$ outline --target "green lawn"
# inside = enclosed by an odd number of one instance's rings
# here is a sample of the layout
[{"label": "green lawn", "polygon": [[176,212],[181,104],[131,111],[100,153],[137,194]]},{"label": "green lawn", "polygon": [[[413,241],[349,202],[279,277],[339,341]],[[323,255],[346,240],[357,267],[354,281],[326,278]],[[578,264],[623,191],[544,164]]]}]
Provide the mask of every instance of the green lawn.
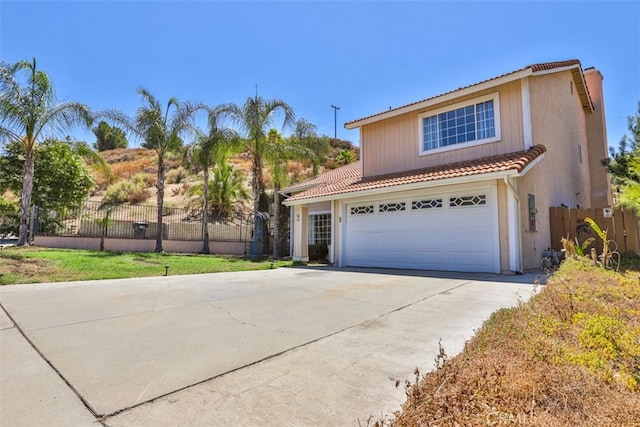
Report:
[{"label": "green lawn", "polygon": [[165,266],[169,266],[168,275],[177,275],[254,270],[259,270],[292,265],[291,261],[268,261],[253,262],[237,256],[213,255],[105,252],[81,250],[39,248],[35,247],[10,247],[0,251],[0,285],[28,283],[107,279],[156,276],[165,275]]}]

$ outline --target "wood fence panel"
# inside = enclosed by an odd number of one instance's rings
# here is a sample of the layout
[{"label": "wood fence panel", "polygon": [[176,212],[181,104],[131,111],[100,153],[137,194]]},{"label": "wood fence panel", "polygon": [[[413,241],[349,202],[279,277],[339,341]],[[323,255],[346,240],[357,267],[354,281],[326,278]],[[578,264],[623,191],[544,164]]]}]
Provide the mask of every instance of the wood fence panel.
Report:
[{"label": "wood fence panel", "polygon": [[551,241],[551,246],[556,249],[561,247],[561,239],[563,235],[564,229],[564,225],[563,212],[562,208],[552,207],[549,210],[550,225]]},{"label": "wood fence panel", "polygon": [[579,244],[590,238],[597,239],[590,246],[600,253],[603,247],[601,240],[584,220],[587,217],[593,219],[603,231],[607,231],[607,238],[616,242],[619,253],[640,253],[640,229],[638,225],[638,219],[633,211],[617,208],[613,210],[613,215],[605,217],[604,210],[600,208],[584,209],[572,209],[560,207],[551,207],[549,212],[552,249],[562,249],[561,239],[568,236],[572,240],[578,239]]}]

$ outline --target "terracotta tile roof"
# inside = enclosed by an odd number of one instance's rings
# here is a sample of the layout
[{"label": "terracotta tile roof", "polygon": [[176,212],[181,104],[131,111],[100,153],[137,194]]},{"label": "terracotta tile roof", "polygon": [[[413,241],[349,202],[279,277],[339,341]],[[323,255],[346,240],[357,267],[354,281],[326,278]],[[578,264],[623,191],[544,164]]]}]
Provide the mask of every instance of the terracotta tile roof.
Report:
[{"label": "terracotta tile roof", "polygon": [[[546,148],[542,145],[537,145],[527,150],[495,156],[420,169],[370,177],[360,178],[360,168],[346,166],[327,173],[308,181],[299,184],[298,187],[306,190],[292,196],[286,201],[296,201],[389,187],[467,176],[510,171],[522,172],[524,168],[545,152]],[[311,187],[301,185],[315,180],[315,185]],[[331,173],[334,179],[328,177],[320,178]],[[284,192],[291,192],[290,187]]]},{"label": "terracotta tile roof", "polygon": [[321,174],[313,178],[292,185],[282,190],[281,193],[294,193],[323,184],[338,181],[352,177],[359,178],[361,167],[359,161],[337,168]]},{"label": "terracotta tile roof", "polygon": [[580,60],[575,59],[570,60],[533,64],[517,70],[503,74],[475,83],[465,86],[414,102],[374,114],[358,119],[350,121],[345,123],[345,127],[351,124],[399,110],[436,99],[437,98],[447,95],[485,83],[524,71],[528,69],[535,73],[536,72],[544,71],[578,65],[580,69],[580,73],[582,73]]},{"label": "terracotta tile roof", "polygon": [[571,60],[544,63],[534,64],[524,68],[530,68],[533,72],[537,72],[547,70],[566,67],[574,65],[580,65],[580,61],[576,59]]}]

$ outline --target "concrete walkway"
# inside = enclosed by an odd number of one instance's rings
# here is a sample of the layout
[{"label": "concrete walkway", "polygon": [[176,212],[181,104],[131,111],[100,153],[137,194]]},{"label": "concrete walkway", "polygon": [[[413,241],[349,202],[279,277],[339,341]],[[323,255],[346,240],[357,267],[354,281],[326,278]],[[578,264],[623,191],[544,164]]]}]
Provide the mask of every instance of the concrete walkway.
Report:
[{"label": "concrete walkway", "polygon": [[264,271],[85,282],[7,286],[0,289],[0,426],[85,426],[102,424],[107,426],[350,425],[367,424],[398,410],[405,397],[402,387],[396,388],[392,379],[413,380],[416,366],[422,373],[432,368],[439,341],[451,357],[493,311],[528,298],[533,290],[533,276],[470,275],[379,270],[289,268]]}]

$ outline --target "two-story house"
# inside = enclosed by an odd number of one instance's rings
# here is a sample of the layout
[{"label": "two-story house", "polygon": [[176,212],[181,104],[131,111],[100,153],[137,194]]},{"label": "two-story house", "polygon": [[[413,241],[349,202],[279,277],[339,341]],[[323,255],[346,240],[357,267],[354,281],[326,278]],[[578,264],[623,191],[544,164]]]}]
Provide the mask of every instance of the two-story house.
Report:
[{"label": "two-story house", "polygon": [[308,245],[320,243],[329,245],[329,261],[340,266],[355,266],[502,273],[540,268],[543,251],[560,243],[550,241],[549,207],[562,205],[572,207],[607,207],[612,205],[609,176],[600,161],[608,156],[601,73],[593,68],[583,70],[578,59],[534,65],[423,100],[346,123],[346,129],[360,129],[360,160],[284,189],[285,204],[292,207],[291,235],[293,260],[308,261]]}]

